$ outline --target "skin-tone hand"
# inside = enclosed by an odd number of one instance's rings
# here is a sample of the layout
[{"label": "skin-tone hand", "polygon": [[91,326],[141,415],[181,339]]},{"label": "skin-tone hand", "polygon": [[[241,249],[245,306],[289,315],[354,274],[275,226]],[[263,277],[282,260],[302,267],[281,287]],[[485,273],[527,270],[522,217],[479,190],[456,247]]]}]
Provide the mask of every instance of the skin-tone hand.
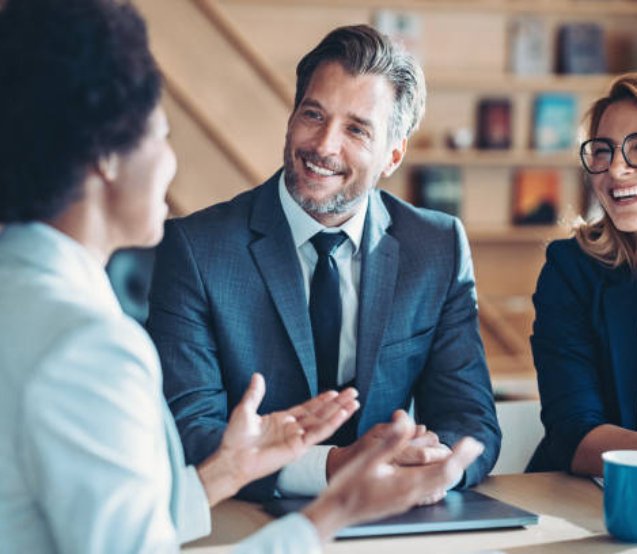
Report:
[{"label": "skin-tone hand", "polygon": [[603,468],[602,453],[609,450],[624,449],[637,449],[637,432],[633,430],[622,428],[618,426],[609,424],[605,424],[594,428],[588,433],[583,438],[576,449],[571,464],[571,472],[583,475],[603,475]]},{"label": "skin-tone hand", "polygon": [[394,463],[401,465],[425,465],[442,461],[448,457],[452,451],[447,445],[440,443],[438,435],[432,431],[428,430],[425,425],[417,425],[414,436],[408,443],[406,447],[394,458]]},{"label": "skin-tone hand", "polygon": [[235,494],[242,487],[254,480],[272,473],[304,454],[309,447],[326,439],[358,409],[357,391],[351,387],[341,392],[328,391],[302,404],[289,409],[261,416],[256,412],[266,392],[263,376],[255,373],[241,401],[232,412],[220,448],[196,468],[206,491],[211,506]]},{"label": "skin-tone hand", "polygon": [[[395,456],[393,463],[400,465],[425,465],[439,462],[444,460],[451,454],[451,450],[445,445],[440,442],[438,436],[423,425],[413,426],[413,433],[403,448]],[[372,443],[385,440],[388,434],[392,433],[392,424],[377,424],[365,435],[347,447],[333,448],[328,455],[326,472],[328,481],[344,466],[361,452],[371,447]],[[400,410],[394,413],[393,420],[406,416],[405,412]]]},{"label": "skin-tone hand", "polygon": [[352,460],[335,475],[322,495],[305,509],[304,514],[313,522],[322,541],[329,540],[339,528],[345,526],[402,512],[420,503],[422,498],[443,498],[448,486],[458,480],[465,470],[483,451],[483,445],[471,438],[467,437],[458,442],[445,459],[437,463],[425,465],[399,466],[392,462],[408,444],[416,432],[414,424],[404,412],[399,412],[384,430],[384,439],[371,441],[368,448],[359,452]]}]

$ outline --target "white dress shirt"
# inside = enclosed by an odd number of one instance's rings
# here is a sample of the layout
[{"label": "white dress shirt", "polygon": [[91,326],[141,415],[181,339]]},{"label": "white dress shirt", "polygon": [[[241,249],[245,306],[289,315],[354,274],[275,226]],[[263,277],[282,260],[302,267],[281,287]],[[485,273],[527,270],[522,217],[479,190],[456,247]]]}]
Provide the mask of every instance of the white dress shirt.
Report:
[{"label": "white dress shirt", "polygon": [[[333,255],[339,271],[339,283],[342,306],[342,322],[340,336],[338,374],[337,379],[339,386],[352,381],[355,376],[359,291],[361,263],[361,244],[368,202],[367,194],[353,216],[339,227],[327,228],[314,219],[301,208],[286,189],[283,171],[279,181],[279,195],[283,210],[289,225],[302,271],[308,309],[310,285],[318,257],[310,239],[319,232],[344,232],[348,238]],[[327,486],[326,467],[327,456],[332,446],[314,446],[303,458],[283,468],[276,485],[280,492],[287,496],[304,496],[317,494]]]},{"label": "white dress shirt", "polygon": [[[9,224],[0,233],[0,438],[0,536],[2,553],[39,553],[117,554],[155,552],[177,552],[181,543],[210,533],[210,512],[203,488],[194,467],[184,465],[181,443],[161,391],[161,374],[156,350],[144,330],[121,311],[102,267],[80,244],[45,224]],[[291,553],[317,551],[320,547],[314,528],[305,517],[299,515],[276,522],[237,547],[237,552]]]}]

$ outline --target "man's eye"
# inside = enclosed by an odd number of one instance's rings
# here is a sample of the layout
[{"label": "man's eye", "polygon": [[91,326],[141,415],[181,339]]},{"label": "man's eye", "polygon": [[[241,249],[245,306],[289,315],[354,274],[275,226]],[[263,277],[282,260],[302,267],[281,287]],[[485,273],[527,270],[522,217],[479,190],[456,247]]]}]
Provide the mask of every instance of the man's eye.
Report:
[{"label": "man's eye", "polygon": [[318,111],[312,110],[305,110],[304,112],[304,116],[310,119],[316,120],[320,120],[321,119],[321,115]]},{"label": "man's eye", "polygon": [[367,131],[363,128],[358,126],[350,126],[349,129],[350,133],[351,133],[356,136],[364,137],[368,135]]}]

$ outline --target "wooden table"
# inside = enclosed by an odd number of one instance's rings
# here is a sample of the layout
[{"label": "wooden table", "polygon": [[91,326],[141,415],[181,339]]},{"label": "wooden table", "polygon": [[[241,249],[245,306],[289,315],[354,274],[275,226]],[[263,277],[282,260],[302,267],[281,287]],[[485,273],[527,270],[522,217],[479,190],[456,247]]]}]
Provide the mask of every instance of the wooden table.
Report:
[{"label": "wooden table", "polygon": [[[325,552],[354,554],[363,553],[437,554],[477,552],[523,554],[540,553],[563,554],[637,554],[637,546],[616,541],[606,533],[603,520],[603,493],[592,481],[559,473],[501,475],[489,478],[475,490],[541,515],[539,524],[528,528],[491,531],[441,533],[381,538],[340,540],[326,545]],[[230,499],[213,510],[213,535],[190,544],[184,550],[189,554],[196,554],[230,552],[230,545],[265,525],[271,518],[256,505]]]}]

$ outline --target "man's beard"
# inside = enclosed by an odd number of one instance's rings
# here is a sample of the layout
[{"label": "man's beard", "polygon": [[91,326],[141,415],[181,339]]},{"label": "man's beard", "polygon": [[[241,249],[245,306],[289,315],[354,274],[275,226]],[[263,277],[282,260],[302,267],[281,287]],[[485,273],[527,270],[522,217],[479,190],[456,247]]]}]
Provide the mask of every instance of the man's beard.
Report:
[{"label": "man's beard", "polygon": [[[358,182],[354,182],[344,189],[337,192],[328,198],[321,201],[317,201],[304,197],[299,189],[298,183],[299,177],[294,168],[293,157],[290,145],[286,142],[284,153],[285,186],[292,197],[302,209],[311,215],[333,215],[346,213],[352,211],[365,197],[368,192],[366,187],[360,187]],[[301,161],[305,160],[320,166],[329,168],[337,171],[343,168],[337,168],[326,158],[322,158],[314,152],[299,150],[298,154]]]}]

